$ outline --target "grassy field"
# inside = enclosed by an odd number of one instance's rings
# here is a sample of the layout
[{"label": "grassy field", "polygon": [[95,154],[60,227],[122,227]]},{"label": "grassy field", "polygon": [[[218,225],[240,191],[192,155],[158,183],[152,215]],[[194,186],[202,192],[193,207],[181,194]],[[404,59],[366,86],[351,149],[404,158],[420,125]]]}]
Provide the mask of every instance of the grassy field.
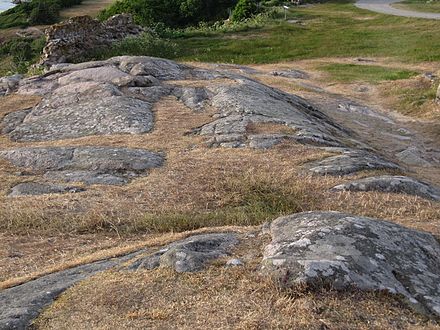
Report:
[{"label": "grassy field", "polygon": [[436,0],[432,0],[428,1],[424,0],[405,0],[399,3],[393,4],[393,7],[404,9],[408,9],[423,12],[427,12],[440,13],[440,1]]},{"label": "grassy field", "polygon": [[269,21],[264,27],[250,29],[246,31],[229,33],[204,31],[185,33],[179,38],[174,40],[179,47],[176,58],[182,60],[213,62],[222,62],[246,64],[253,63],[267,63],[312,58],[361,56],[366,57],[390,57],[409,62],[432,61],[440,60],[440,26],[437,21],[406,18],[378,14],[356,8],[349,2],[331,2],[331,3],[315,5],[291,10],[288,17],[288,21],[278,20]]}]

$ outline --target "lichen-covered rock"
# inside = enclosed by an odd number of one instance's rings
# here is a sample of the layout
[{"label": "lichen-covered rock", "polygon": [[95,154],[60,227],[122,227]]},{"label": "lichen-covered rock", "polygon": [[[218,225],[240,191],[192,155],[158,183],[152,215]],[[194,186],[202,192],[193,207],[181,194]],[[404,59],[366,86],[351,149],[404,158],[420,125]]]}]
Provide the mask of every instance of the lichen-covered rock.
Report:
[{"label": "lichen-covered rock", "polygon": [[377,191],[395,193],[401,193],[418,196],[429,199],[436,200],[436,201],[440,200],[440,189],[432,186],[427,183],[405,176],[386,176],[371,177],[353,181],[333,187],[331,191]]},{"label": "lichen-covered rock", "polygon": [[145,269],[153,269],[159,267],[169,267],[178,272],[189,272],[200,271],[208,262],[221,257],[227,256],[232,248],[239,243],[239,241],[236,233],[221,233],[217,234],[207,234],[192,236],[181,241],[175,242],[167,246],[155,253],[139,259],[129,266],[130,270]]},{"label": "lichen-covered rock", "polygon": [[9,196],[15,196],[38,195],[48,194],[71,193],[76,193],[84,191],[85,189],[80,187],[70,186],[55,184],[46,183],[28,182],[18,184],[11,189]]},{"label": "lichen-covered rock", "polygon": [[410,305],[423,311],[440,317],[440,243],[430,234],[410,229],[386,221],[334,212],[306,212],[276,219],[271,225],[272,242],[264,249],[263,269],[278,279],[282,285],[293,286],[300,284],[313,288],[328,286],[339,290],[354,289],[386,291],[402,295]]},{"label": "lichen-covered rock", "polygon": [[134,23],[131,16],[126,14],[114,16],[106,21],[102,23],[95,19],[85,16],[73,17],[64,22],[53,25],[45,30],[46,40],[46,45],[43,50],[43,55],[39,63],[48,66],[59,63],[70,62],[80,59],[92,50],[107,47],[112,43],[123,39],[130,36],[135,36],[144,31],[142,28]]},{"label": "lichen-covered rock", "polygon": [[352,150],[343,150],[343,154],[329,157],[319,161],[308,164],[309,171],[321,175],[345,175],[365,170],[380,170],[382,169],[397,170],[401,169],[398,165],[379,156],[369,151],[363,150]]},{"label": "lichen-covered rock", "polygon": [[128,182],[130,178],[140,175],[144,175],[148,169],[159,167],[163,164],[164,158],[162,155],[142,149],[117,148],[107,147],[48,147],[46,148],[19,148],[2,151],[0,151],[0,157],[10,161],[14,165],[20,168],[26,169],[36,174],[45,174],[46,179],[58,180],[69,182],[83,182],[87,184],[123,184]]}]

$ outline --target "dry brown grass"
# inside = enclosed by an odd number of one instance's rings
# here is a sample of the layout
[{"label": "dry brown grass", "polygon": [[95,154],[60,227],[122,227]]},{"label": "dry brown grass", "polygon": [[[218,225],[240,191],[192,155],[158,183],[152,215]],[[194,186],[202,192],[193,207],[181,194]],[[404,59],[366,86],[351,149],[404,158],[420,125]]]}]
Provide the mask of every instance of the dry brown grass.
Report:
[{"label": "dry brown grass", "polygon": [[401,303],[398,298],[383,293],[353,292],[340,293],[332,291],[311,292],[295,291],[281,291],[270,278],[259,275],[258,270],[262,247],[266,239],[249,239],[233,253],[246,262],[244,267],[236,268],[224,268],[224,260],[217,261],[205,271],[198,273],[177,273],[166,269],[132,272],[116,271],[103,273],[83,282],[66,292],[47,310],[38,319],[35,324],[35,329],[205,329],[209,328],[222,329],[439,329],[438,325],[412,312]]},{"label": "dry brown grass", "polygon": [[[284,214],[310,210],[333,210],[388,219],[411,227],[429,231],[439,235],[440,204],[411,196],[377,193],[330,193],[327,189],[345,180],[339,178],[304,175],[301,168],[305,162],[322,158],[329,154],[322,151],[291,143],[283,144],[269,150],[231,149],[212,149],[204,146],[205,137],[184,134],[192,129],[212,120],[213,109],[200,113],[194,113],[171,97],[167,97],[155,107],[155,130],[150,134],[89,137],[70,140],[35,143],[13,143],[4,136],[0,137],[0,146],[5,147],[32,146],[97,145],[138,147],[165,152],[167,159],[166,166],[151,171],[148,176],[137,179],[127,186],[90,186],[86,192],[75,194],[60,194],[14,198],[6,197],[10,188],[19,182],[39,180],[38,176],[17,175],[17,170],[5,161],[0,161],[0,227],[5,236],[15,235],[13,239],[4,239],[3,265],[9,265],[0,273],[3,278],[11,276],[15,267],[24,269],[20,274],[25,275],[52,266],[49,262],[38,265],[40,259],[32,257],[18,242],[26,237],[41,236],[43,240],[57,235],[73,241],[70,252],[63,250],[68,256],[64,259],[55,251],[50,253],[50,243],[42,255],[54,264],[69,265],[75,253],[82,255],[93,252],[93,244],[89,249],[75,248],[74,240],[78,237],[77,245],[83,244],[82,235],[96,234],[96,249],[110,247],[107,243],[106,235],[110,235],[115,242],[115,249],[121,246],[116,237],[127,238],[157,232],[183,231],[206,227],[230,225],[256,225]],[[284,127],[257,126],[250,129],[259,132],[283,131]],[[19,109],[24,101],[10,97],[8,109]],[[8,253],[15,250],[26,255],[18,260]],[[368,173],[360,173],[350,179],[364,176]],[[27,268],[22,266],[34,262],[34,266]]]},{"label": "dry brown grass", "polygon": [[[242,233],[258,229],[255,227],[243,227],[225,226],[213,228],[203,228],[196,230],[178,233],[170,233],[152,234],[121,239],[116,239],[113,237],[103,237],[98,235],[75,238],[69,240],[63,237],[59,238],[42,239],[38,242],[31,238],[29,242],[21,244],[25,246],[25,251],[17,240],[13,240],[13,245],[17,247],[17,250],[12,252],[21,255],[18,267],[19,271],[8,263],[8,261],[2,264],[0,281],[3,276],[7,279],[0,282],[0,290],[12,287],[40,277],[49,274],[89,263],[125,255],[143,249],[162,246],[170,243],[179,240],[198,234],[222,232],[231,232]],[[35,256],[35,249],[41,252]],[[20,254],[24,251],[26,254]],[[3,237],[3,241],[7,240]],[[12,277],[7,278],[8,275]]]}]

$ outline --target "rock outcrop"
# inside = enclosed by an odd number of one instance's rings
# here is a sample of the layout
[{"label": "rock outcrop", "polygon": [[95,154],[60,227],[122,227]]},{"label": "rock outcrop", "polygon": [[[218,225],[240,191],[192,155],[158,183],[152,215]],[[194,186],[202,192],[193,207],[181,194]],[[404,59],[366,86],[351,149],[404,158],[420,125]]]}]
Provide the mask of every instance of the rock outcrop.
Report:
[{"label": "rock outcrop", "polygon": [[[189,132],[206,137],[206,142],[210,147],[249,148],[268,149],[282,143],[298,143],[315,148],[320,148],[338,154],[322,160],[309,163],[305,167],[314,174],[327,175],[345,175],[367,170],[378,170],[403,171],[399,164],[379,154],[367,144],[363,142],[355,132],[345,127],[305,99],[268,86],[250,78],[231,71],[195,68],[168,60],[149,57],[121,56],[102,61],[56,66],[44,75],[20,80],[13,88],[18,94],[34,94],[42,96],[42,101],[33,108],[7,114],[0,125],[1,132],[16,142],[32,142],[68,139],[96,135],[131,134],[146,134],[154,129],[153,107],[162,97],[172,95],[195,112],[203,112],[207,108],[217,110],[211,120]],[[112,173],[96,173],[92,176],[84,172],[64,173],[58,172],[45,174],[52,179],[72,181],[80,181],[88,183],[126,182],[125,177],[117,179]],[[378,119],[383,118],[372,110],[359,104],[338,102],[335,106],[338,113],[344,111]],[[264,125],[279,128],[273,131],[264,131]],[[407,164],[408,154],[404,160]]]},{"label": "rock outcrop", "polygon": [[71,62],[79,59],[94,49],[98,49],[109,46],[113,42],[119,41],[127,37],[139,35],[144,29],[134,23],[131,16],[126,14],[122,14],[114,16],[102,23],[88,16],[73,17],[61,23],[53,25],[45,31],[46,39],[46,45],[43,50],[43,54],[40,63],[41,65],[50,66],[59,63]]},{"label": "rock outcrop", "polygon": [[46,179],[51,179],[56,181],[75,182],[82,182],[86,184],[111,184],[115,185],[128,183],[131,178],[145,174],[148,169],[159,167],[163,164],[164,158],[162,155],[142,149],[116,148],[108,147],[50,147],[48,148],[20,148],[0,151],[0,157],[10,161],[15,166],[36,174],[43,174]]},{"label": "rock outcrop", "polygon": [[327,286],[340,290],[352,289],[387,291],[405,297],[408,304],[420,310],[440,317],[440,244],[431,234],[409,229],[396,224],[384,221],[334,212],[307,212],[279,218],[271,224],[272,241],[265,249],[263,264],[265,271],[276,277],[283,286],[305,285],[314,288]]},{"label": "rock outcrop", "polygon": [[331,191],[375,191],[395,193],[401,193],[418,196],[438,201],[440,200],[440,189],[434,187],[427,183],[405,176],[379,176],[377,177],[371,177],[353,181],[333,187]]}]

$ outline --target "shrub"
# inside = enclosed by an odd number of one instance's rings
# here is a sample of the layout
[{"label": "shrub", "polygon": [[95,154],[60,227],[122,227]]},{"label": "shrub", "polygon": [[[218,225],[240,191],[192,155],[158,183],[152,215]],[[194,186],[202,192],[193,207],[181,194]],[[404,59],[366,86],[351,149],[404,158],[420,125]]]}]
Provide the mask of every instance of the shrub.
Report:
[{"label": "shrub", "polygon": [[31,25],[46,24],[52,24],[58,21],[59,17],[58,14],[61,8],[59,3],[56,1],[40,0],[36,0],[38,1],[34,1],[33,8],[29,15],[29,22]]},{"label": "shrub", "polygon": [[83,0],[32,0],[28,2],[23,2],[8,10],[0,13],[0,29],[19,26],[24,27],[29,25],[46,24],[52,24],[58,21],[59,17],[59,12],[62,8],[66,8],[75,5],[80,4]]},{"label": "shrub", "polygon": [[103,20],[120,13],[131,13],[137,23],[146,26],[153,26],[159,23],[169,27],[175,28],[196,25],[200,22],[211,22],[228,17],[228,9],[233,7],[237,0],[120,0],[105,10],[100,13],[99,18]]},{"label": "shrub", "polygon": [[250,18],[256,14],[258,10],[256,3],[252,0],[239,0],[233,11],[232,16],[232,20],[235,21],[241,21]]}]

